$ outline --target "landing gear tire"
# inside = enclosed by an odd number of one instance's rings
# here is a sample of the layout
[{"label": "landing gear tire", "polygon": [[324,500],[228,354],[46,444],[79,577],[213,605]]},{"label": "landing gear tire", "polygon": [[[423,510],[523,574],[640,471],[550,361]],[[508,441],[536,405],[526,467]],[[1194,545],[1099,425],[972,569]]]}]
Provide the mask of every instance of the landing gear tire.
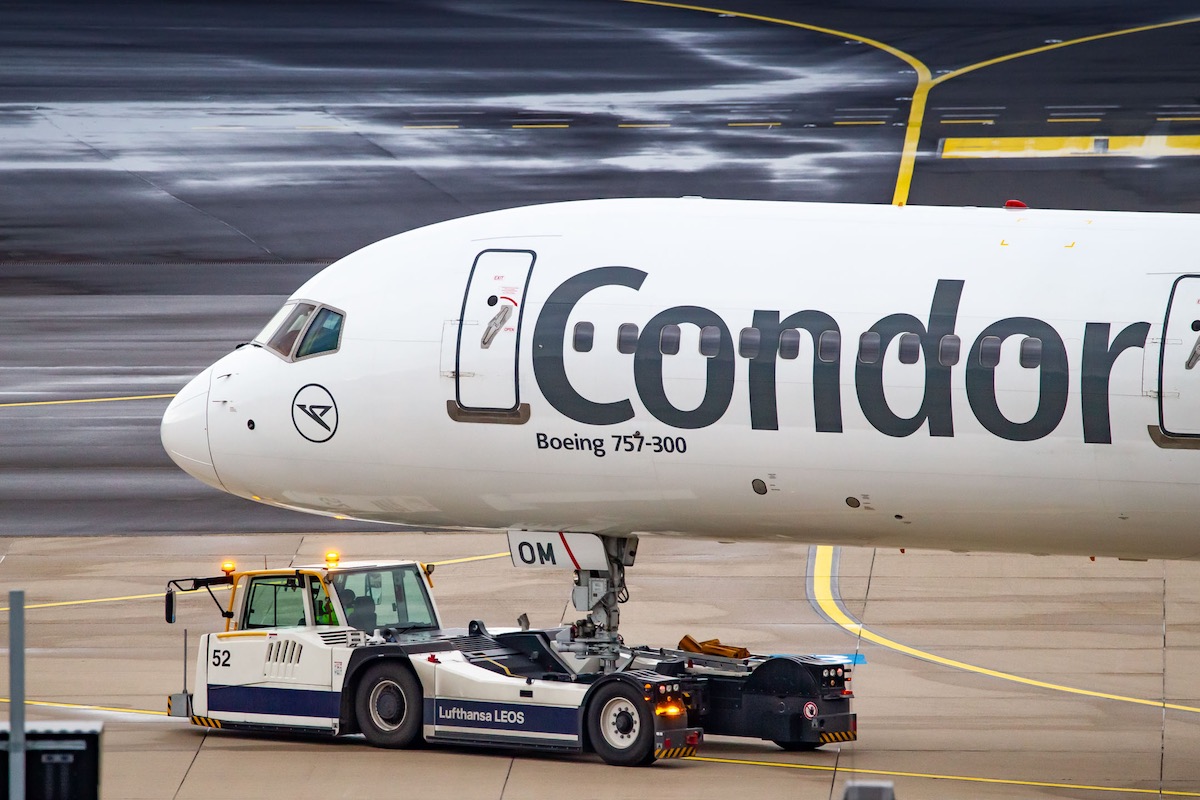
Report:
[{"label": "landing gear tire", "polygon": [[587,724],[590,741],[597,754],[608,764],[619,766],[647,766],[656,760],[654,749],[654,724],[653,713],[645,699],[637,690],[625,683],[613,682],[599,689],[589,708]]},{"label": "landing gear tire", "polygon": [[791,752],[803,752],[814,751],[820,747],[823,743],[815,742],[777,741],[773,742],[782,749]]},{"label": "landing gear tire", "polygon": [[369,743],[377,747],[394,748],[409,748],[420,740],[422,724],[422,691],[419,683],[411,671],[398,663],[384,662],[368,668],[358,686],[355,701],[356,718],[359,728]]}]

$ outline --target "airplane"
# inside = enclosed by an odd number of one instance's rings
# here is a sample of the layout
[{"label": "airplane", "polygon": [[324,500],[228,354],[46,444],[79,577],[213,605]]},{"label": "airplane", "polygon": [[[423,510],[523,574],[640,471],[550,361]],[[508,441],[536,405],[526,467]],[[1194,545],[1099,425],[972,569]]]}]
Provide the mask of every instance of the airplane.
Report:
[{"label": "airplane", "polygon": [[615,538],[642,533],[859,546],[1169,559],[1200,559],[1200,268],[1193,253],[1200,229],[1193,215],[998,208],[954,208],[665,198],[579,201],[509,209],[447,221],[384,239],[337,261],[300,287],[259,334],[196,376],[171,403],[160,426],[163,445],[179,467],[208,485],[261,503],[340,518],[443,528],[587,532]]}]

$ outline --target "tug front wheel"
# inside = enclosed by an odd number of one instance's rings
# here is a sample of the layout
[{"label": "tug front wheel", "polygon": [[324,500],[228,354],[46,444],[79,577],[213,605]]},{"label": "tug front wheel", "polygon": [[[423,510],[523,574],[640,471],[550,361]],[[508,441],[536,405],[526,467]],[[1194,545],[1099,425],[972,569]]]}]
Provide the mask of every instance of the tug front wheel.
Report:
[{"label": "tug front wheel", "polygon": [[390,748],[404,748],[412,746],[420,737],[422,725],[422,690],[411,670],[400,664],[385,662],[369,667],[358,685],[355,701],[356,718],[360,729],[369,743],[375,746]]},{"label": "tug front wheel", "polygon": [[794,752],[805,752],[814,751],[820,747],[822,743],[816,742],[808,742],[786,741],[774,740],[774,743],[785,751]]},{"label": "tug front wheel", "polygon": [[587,725],[590,741],[597,754],[608,764],[620,766],[647,766],[656,760],[654,749],[654,720],[652,711],[642,695],[630,685],[615,681],[600,688],[589,706]]}]

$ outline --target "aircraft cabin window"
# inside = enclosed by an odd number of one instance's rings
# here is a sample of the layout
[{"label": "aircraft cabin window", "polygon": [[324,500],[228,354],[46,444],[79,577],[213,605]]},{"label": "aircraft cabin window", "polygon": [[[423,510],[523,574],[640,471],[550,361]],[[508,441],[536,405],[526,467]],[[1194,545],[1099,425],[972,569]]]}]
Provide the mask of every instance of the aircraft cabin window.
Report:
[{"label": "aircraft cabin window", "polygon": [[574,326],[573,341],[573,347],[576,352],[589,352],[592,350],[594,341],[594,324],[590,322],[579,322]]},{"label": "aircraft cabin window", "polygon": [[660,353],[667,355],[674,355],[679,353],[681,340],[681,330],[679,326],[674,324],[664,325],[660,333]]},{"label": "aircraft cabin window", "polygon": [[329,308],[320,308],[304,335],[295,357],[300,358],[338,350],[342,323],[344,318],[342,314]]},{"label": "aircraft cabin window", "polygon": [[637,346],[639,327],[635,324],[629,323],[625,323],[620,325],[618,329],[617,346],[618,351],[623,354],[633,354],[636,350]]},{"label": "aircraft cabin window", "polygon": [[721,330],[716,326],[706,326],[701,328],[699,349],[701,354],[706,357],[714,357],[718,355],[720,351],[721,341]]},{"label": "aircraft cabin window", "polygon": [[899,339],[899,359],[902,364],[915,364],[919,360],[921,352],[921,345],[920,336],[914,333],[903,333]]},{"label": "aircraft cabin window", "polygon": [[859,361],[866,364],[873,364],[878,362],[881,354],[881,335],[877,332],[869,331],[864,333],[860,336],[858,358]]},{"label": "aircraft cabin window", "polygon": [[798,358],[800,350],[801,336],[798,329],[792,328],[781,331],[780,338],[779,353],[781,358],[786,359],[794,359]]},{"label": "aircraft cabin window", "polygon": [[832,363],[838,361],[840,355],[841,345],[840,331],[827,330],[821,333],[818,339],[817,355],[819,360],[826,363]]},{"label": "aircraft cabin window", "polygon": [[942,337],[939,341],[939,362],[942,366],[951,367],[956,365],[959,361],[961,348],[961,339],[956,335],[950,334]]},{"label": "aircraft cabin window", "polygon": [[1029,369],[1037,368],[1041,365],[1042,353],[1042,339],[1034,337],[1027,337],[1021,342],[1019,360],[1021,367]]},{"label": "aircraft cabin window", "polygon": [[757,328],[749,327],[741,330],[739,337],[739,356],[750,359],[758,357],[761,345],[761,333]]},{"label": "aircraft cabin window", "polygon": [[986,368],[995,368],[1000,362],[1000,358],[1002,341],[999,337],[993,336],[988,336],[983,338],[980,344],[979,357],[980,365]]},{"label": "aircraft cabin window", "polygon": [[297,303],[286,317],[267,343],[267,345],[285,357],[290,356],[293,347],[297,338],[315,309],[315,305],[308,303]]}]

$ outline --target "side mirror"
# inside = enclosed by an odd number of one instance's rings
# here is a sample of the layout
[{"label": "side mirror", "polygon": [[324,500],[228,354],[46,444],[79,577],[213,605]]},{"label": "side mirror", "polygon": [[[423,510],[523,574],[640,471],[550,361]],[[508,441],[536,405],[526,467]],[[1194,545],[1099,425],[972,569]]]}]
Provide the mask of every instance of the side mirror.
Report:
[{"label": "side mirror", "polygon": [[172,589],[167,589],[165,596],[165,622],[173,624],[176,620],[176,604],[175,591]]}]

